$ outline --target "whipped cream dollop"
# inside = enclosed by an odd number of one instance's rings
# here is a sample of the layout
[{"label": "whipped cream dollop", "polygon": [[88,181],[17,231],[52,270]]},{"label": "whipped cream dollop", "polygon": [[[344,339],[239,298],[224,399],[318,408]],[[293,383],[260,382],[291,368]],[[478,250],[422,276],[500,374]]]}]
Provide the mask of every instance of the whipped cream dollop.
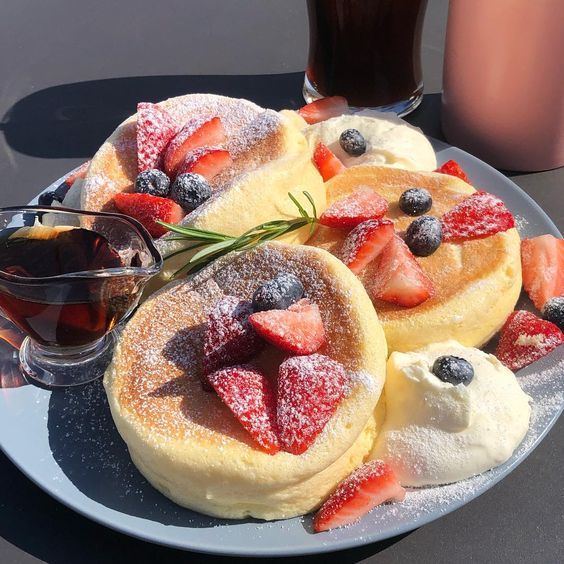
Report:
[{"label": "whipped cream dollop", "polygon": [[[365,110],[353,114],[336,117],[311,125],[303,131],[312,149],[321,141],[348,167],[359,165],[383,165],[410,170],[431,171],[437,168],[436,156],[430,143],[419,128],[412,126],[393,113]],[[365,138],[367,145],[366,152],[359,156],[351,156],[340,147],[339,138],[342,132],[350,128],[357,129]]]},{"label": "whipped cream dollop", "polygon": [[[389,357],[385,385],[386,417],[381,431],[376,440],[371,457],[385,459],[393,468],[403,486],[419,486],[445,484],[461,480],[488,470],[508,460],[527,432],[530,418],[530,399],[521,389],[515,375],[494,356],[477,349],[463,346],[454,340],[430,345],[417,351],[406,353],[395,352]],[[445,355],[454,355],[465,359],[473,365],[474,377],[468,385],[445,383],[431,372],[435,358]]]}]

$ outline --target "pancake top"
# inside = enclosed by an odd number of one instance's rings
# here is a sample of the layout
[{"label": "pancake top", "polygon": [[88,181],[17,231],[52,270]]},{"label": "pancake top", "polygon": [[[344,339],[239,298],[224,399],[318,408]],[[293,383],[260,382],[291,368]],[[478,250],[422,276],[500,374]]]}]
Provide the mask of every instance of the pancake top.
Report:
[{"label": "pancake top", "polygon": [[[451,299],[465,287],[480,283],[491,274],[506,257],[509,252],[519,252],[507,240],[515,238],[516,230],[496,234],[489,237],[457,243],[442,243],[435,253],[427,257],[417,257],[418,262],[432,281],[435,289],[435,295],[416,307],[408,308],[376,299],[372,300],[382,321],[407,319],[415,314],[422,314]],[[426,189],[432,194],[433,206],[426,215],[439,217],[476,191],[469,184],[457,178],[439,173],[415,172],[379,166],[358,166],[347,170],[326,183],[328,206],[362,186],[369,186],[389,202],[389,211],[386,216],[394,221],[396,231],[404,231],[415,218],[404,214],[398,207],[399,196],[407,189],[417,187]],[[320,226],[308,243],[325,249],[338,256],[348,231]],[[379,263],[376,259],[362,271],[359,276],[368,291]]]},{"label": "pancake top", "polygon": [[[223,457],[252,457],[255,467],[268,468],[264,479],[290,481],[296,477],[295,463],[300,458],[300,474],[319,471],[339,457],[354,441],[371,415],[383,385],[387,352],[383,332],[368,298],[361,285],[344,265],[322,250],[270,242],[245,253],[231,253],[190,278],[167,286],[144,303],[127,325],[120,339],[111,369],[107,373],[105,383],[110,400],[119,405],[120,416],[128,420],[146,440],[164,448],[170,445],[180,449],[197,464],[209,457],[221,461]],[[319,352],[342,363],[351,373],[351,388],[335,414],[307,452],[299,456],[281,452],[273,456],[263,453],[216,394],[203,391],[200,380],[204,331],[208,312],[225,295],[234,295],[248,300],[258,285],[282,271],[295,273],[304,285],[305,295],[319,306],[327,334],[327,342]],[[285,354],[268,345],[254,362],[272,379]]]},{"label": "pancake top", "polygon": [[[234,162],[232,167],[216,176],[210,184],[215,192],[223,191],[236,177],[280,156],[285,150],[284,144],[283,117],[271,110],[266,110],[249,101],[210,94],[191,94],[166,100],[158,104],[170,113],[179,125],[183,125],[193,118],[204,118],[220,117],[228,138],[226,147],[230,152]],[[82,190],[81,207],[87,210],[115,211],[112,201],[114,195],[120,192],[132,191],[137,173],[136,114],[122,123],[103,144],[94,156],[86,176]]]}]

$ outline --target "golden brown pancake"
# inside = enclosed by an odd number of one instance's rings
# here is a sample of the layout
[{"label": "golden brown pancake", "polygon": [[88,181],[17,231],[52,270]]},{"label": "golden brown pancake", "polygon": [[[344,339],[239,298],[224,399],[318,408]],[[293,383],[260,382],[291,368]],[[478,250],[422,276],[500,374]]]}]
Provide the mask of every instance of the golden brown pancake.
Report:
[{"label": "golden brown pancake", "polygon": [[[442,243],[436,252],[428,257],[417,257],[418,261],[433,283],[435,290],[434,296],[418,306],[409,309],[373,298],[373,303],[383,325],[390,351],[404,351],[413,350],[434,342],[455,339],[467,346],[481,346],[498,330],[514,307],[521,289],[520,240],[516,228],[489,237],[457,243]],[[427,215],[439,217],[475,191],[470,185],[455,177],[437,173],[414,172],[378,166],[359,166],[347,170],[326,183],[328,206],[354,191],[361,185],[371,187],[389,202],[390,208],[387,217],[393,220],[397,231],[404,231],[414,218],[406,215],[398,207],[399,195],[408,188],[419,187],[427,189],[432,194],[433,206]],[[347,231],[321,226],[308,243],[325,249],[338,257]],[[369,294],[375,269],[379,266],[377,259],[367,266],[359,275]]]},{"label": "golden brown pancake", "polygon": [[[270,242],[246,253],[234,253],[220,259],[189,279],[168,285],[145,302],[125,327],[104,381],[113,417],[137,467],[154,486],[177,503],[207,514],[229,518],[252,516],[267,519],[285,518],[306,513],[317,507],[343,478],[362,462],[371,449],[376,432],[375,409],[385,378],[386,344],[381,326],[361,283],[342,263],[321,249]],[[259,284],[281,272],[292,272],[303,282],[306,296],[319,306],[328,340],[319,352],[342,363],[353,377],[350,391],[324,429],[305,453],[296,456],[285,452],[270,455],[261,450],[215,393],[203,391],[200,381],[204,330],[208,312],[226,294],[249,299]],[[285,355],[272,347],[268,347],[255,361],[269,377],[276,378],[278,364]]]}]

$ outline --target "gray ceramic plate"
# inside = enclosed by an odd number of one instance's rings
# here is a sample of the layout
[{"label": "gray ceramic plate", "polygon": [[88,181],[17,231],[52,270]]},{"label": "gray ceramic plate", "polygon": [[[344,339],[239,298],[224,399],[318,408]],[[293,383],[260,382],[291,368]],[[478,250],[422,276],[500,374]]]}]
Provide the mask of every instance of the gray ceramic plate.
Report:
[{"label": "gray ceramic plate", "polygon": [[[377,507],[356,525],[320,534],[311,534],[311,516],[267,523],[254,520],[230,521],[212,518],[178,507],[151,487],[131,463],[126,447],[114,427],[100,382],[77,389],[51,393],[30,385],[0,390],[0,446],[10,459],[33,481],[58,500],[91,519],[124,533],[157,543],[190,550],[231,555],[268,556],[292,556],[338,550],[382,540],[416,528],[458,508],[493,486],[526,458],[553,425],[564,406],[564,346],[519,373],[520,382],[533,401],[533,416],[529,433],[514,455],[506,464],[477,477],[447,486],[410,491],[403,503]],[[453,158],[466,170],[474,184],[500,196],[516,216],[522,237],[546,233],[559,234],[558,230],[537,204],[506,177],[465,152],[437,142],[435,146],[440,163]],[[529,307],[525,297],[519,307]]]}]

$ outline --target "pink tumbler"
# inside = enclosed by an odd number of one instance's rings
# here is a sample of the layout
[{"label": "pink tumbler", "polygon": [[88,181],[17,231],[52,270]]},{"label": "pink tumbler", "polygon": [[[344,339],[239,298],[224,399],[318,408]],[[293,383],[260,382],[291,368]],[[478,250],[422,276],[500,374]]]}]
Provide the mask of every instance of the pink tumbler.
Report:
[{"label": "pink tumbler", "polygon": [[445,51],[442,106],[442,124],[444,133],[449,142],[470,152],[498,168],[525,171],[546,170],[564,165],[564,0],[450,0]]}]

